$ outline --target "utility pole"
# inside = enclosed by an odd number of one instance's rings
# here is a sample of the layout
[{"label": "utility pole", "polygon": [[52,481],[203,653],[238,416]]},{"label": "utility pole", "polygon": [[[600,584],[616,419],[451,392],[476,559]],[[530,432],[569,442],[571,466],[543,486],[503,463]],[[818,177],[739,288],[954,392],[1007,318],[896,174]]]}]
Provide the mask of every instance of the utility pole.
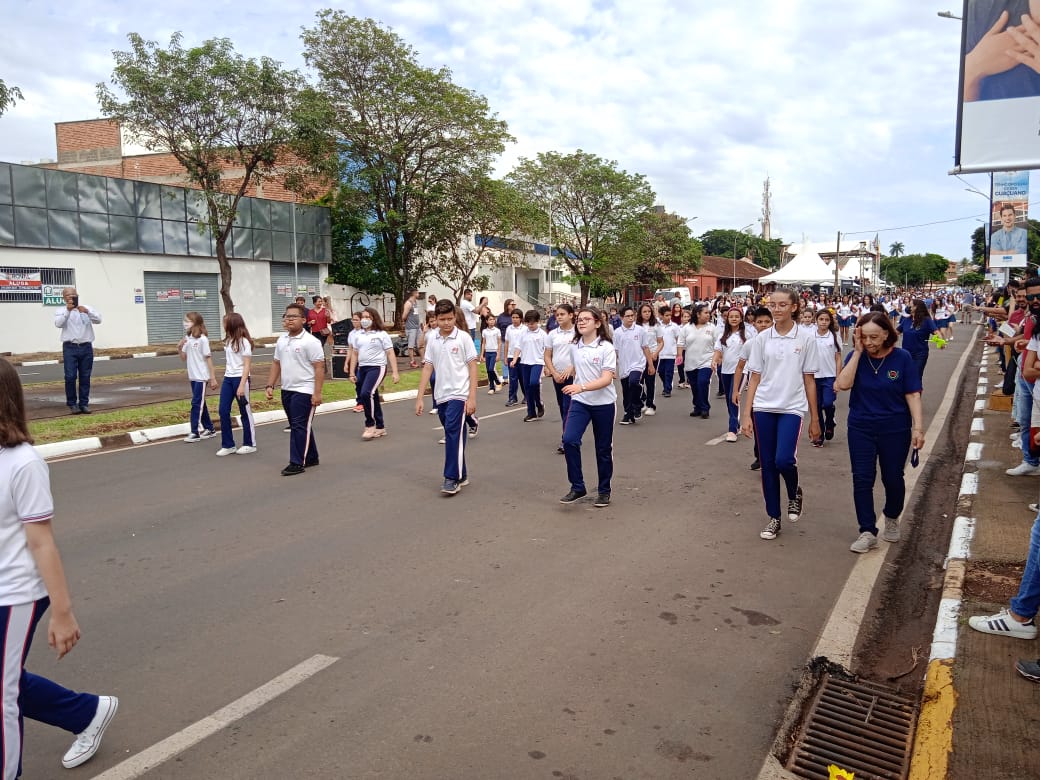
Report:
[{"label": "utility pole", "polygon": [[836,252],[834,262],[834,287],[832,291],[834,295],[840,295],[841,290],[839,276],[839,265],[840,249],[841,233],[839,230],[837,233]]},{"label": "utility pole", "polygon": [[768,175],[764,183],[762,201],[761,237],[767,242],[771,240],[771,204],[770,181]]}]

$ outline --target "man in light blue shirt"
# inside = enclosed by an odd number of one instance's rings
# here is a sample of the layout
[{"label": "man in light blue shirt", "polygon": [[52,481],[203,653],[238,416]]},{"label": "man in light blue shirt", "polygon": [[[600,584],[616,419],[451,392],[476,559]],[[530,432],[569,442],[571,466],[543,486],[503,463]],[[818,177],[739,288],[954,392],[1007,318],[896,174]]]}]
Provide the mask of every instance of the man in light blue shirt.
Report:
[{"label": "man in light blue shirt", "polygon": [[1023,228],[1015,226],[1016,217],[1014,207],[1010,205],[1005,205],[1001,207],[1000,216],[1002,227],[991,234],[991,254],[1016,254],[1023,255],[1027,254],[1027,231]]},{"label": "man in light blue shirt", "polygon": [[[93,324],[101,324],[101,315],[92,307],[80,304],[78,293],[74,287],[65,287],[62,293],[65,304],[65,308],[56,313],[54,319],[55,326],[61,330],[64,375],[67,403],[71,414],[90,414],[89,401],[90,381],[94,356],[92,344],[94,340]],[[77,375],[79,382],[77,394]]]}]

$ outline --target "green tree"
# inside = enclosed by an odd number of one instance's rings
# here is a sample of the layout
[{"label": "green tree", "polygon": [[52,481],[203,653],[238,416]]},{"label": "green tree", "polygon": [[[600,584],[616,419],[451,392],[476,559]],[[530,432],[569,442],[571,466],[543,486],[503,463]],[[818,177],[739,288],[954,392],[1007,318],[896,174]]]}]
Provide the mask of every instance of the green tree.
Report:
[{"label": "green tree", "polygon": [[332,258],[329,269],[329,282],[350,286],[371,295],[379,295],[391,285],[391,272],[379,242],[371,238],[365,205],[355,192],[345,187],[340,187],[317,202],[329,208],[331,219],[331,244]]},{"label": "green tree", "polygon": [[908,254],[897,257],[887,257],[882,259],[881,266],[881,274],[889,283],[899,286],[916,286],[945,279],[948,262],[946,258],[933,252],[925,254]]},{"label": "green tree", "polygon": [[903,242],[896,241],[891,244],[889,250],[890,257],[897,258],[904,255],[905,248]]},{"label": "green tree", "polygon": [[957,284],[963,287],[967,287],[972,288],[984,285],[986,282],[985,276],[981,273],[974,271],[961,275],[957,280]]},{"label": "green tree", "polygon": [[221,279],[221,295],[226,313],[235,311],[231,291],[232,272],[226,248],[240,201],[250,186],[275,173],[280,151],[301,132],[293,117],[304,83],[296,72],[283,70],[278,62],[267,58],[247,59],[236,53],[229,39],[216,38],[185,50],[180,32],[172,35],[168,49],[130,33],[130,51],[116,51],[112,83],[126,98],[122,99],[104,83],[97,84],[97,95],[103,114],[115,120],[149,150],[170,152],[184,168],[187,184],[199,189],[208,217],[201,225],[213,235]]},{"label": "green tree", "polygon": [[784,242],[779,238],[767,240],[741,231],[730,229],[712,229],[699,236],[704,255],[733,258],[735,249],[737,258],[748,257],[757,264],[767,268],[779,268]]},{"label": "green tree", "polygon": [[317,71],[320,88],[333,112],[334,160],[338,163],[342,182],[364,198],[372,231],[378,233],[389,271],[386,291],[393,292],[396,302],[395,320],[400,318],[406,290],[418,288],[432,270],[430,257],[425,251],[443,234],[445,220],[453,218],[447,197],[469,178],[485,175],[510,138],[506,124],[491,112],[485,97],[454,84],[447,69],[436,70],[420,66],[415,50],[395,33],[370,19],[361,19],[328,9],[318,12],[316,26],[303,29],[304,58]]},{"label": "green tree", "polygon": [[984,272],[988,263],[987,258],[987,250],[988,246],[987,237],[987,228],[984,226],[979,226],[972,232],[971,247],[971,254],[972,262],[977,266],[980,273]]},{"label": "green tree", "polygon": [[675,272],[700,270],[703,251],[699,241],[692,237],[687,221],[678,215],[652,209],[639,215],[627,228],[616,243],[607,247],[604,253],[608,260],[590,292],[600,297],[608,294],[618,296],[628,285],[637,284],[654,287],[671,286]]},{"label": "green tree", "polygon": [[[539,153],[534,160],[521,158],[516,167],[507,177],[531,203],[548,209],[551,218],[553,247],[559,262],[568,272],[567,277],[580,285],[580,303],[586,305],[593,282],[610,273],[612,264],[625,263],[631,255],[631,236],[639,234],[638,222],[652,206],[655,196],[644,176],[619,170],[616,161],[609,161],[580,150],[566,155],[555,152]],[[528,231],[535,235],[539,226],[530,225]],[[548,228],[543,218],[542,229]]]},{"label": "green tree", "polygon": [[9,86],[0,78],[0,117],[14,106],[17,101],[25,99],[22,92],[16,85]]}]

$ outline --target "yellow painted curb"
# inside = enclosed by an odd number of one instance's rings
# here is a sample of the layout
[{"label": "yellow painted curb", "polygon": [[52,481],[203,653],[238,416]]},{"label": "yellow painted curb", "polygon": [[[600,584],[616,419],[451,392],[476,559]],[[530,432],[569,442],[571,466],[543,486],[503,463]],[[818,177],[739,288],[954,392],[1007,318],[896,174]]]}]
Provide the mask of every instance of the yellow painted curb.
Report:
[{"label": "yellow painted curb", "polygon": [[952,675],[953,659],[941,659],[930,662],[927,670],[921,707],[914,742],[908,780],[941,780],[947,776],[948,760],[952,747],[953,728],[952,720],[957,698]]}]

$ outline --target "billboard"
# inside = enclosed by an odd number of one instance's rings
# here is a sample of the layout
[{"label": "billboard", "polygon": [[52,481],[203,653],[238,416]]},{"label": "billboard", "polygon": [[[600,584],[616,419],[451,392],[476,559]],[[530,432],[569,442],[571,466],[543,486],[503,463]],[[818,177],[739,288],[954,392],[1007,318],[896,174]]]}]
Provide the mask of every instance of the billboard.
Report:
[{"label": "billboard", "polygon": [[963,13],[957,131],[954,172],[981,172],[1035,168],[1040,164],[1040,74],[1025,62],[1040,63],[1040,46],[1037,42],[1036,25],[1030,21],[1030,0],[964,0]]},{"label": "billboard", "polygon": [[1027,261],[1029,171],[1016,171],[1012,172],[997,172],[992,175],[991,210],[988,271],[1008,268],[1026,268]]}]

